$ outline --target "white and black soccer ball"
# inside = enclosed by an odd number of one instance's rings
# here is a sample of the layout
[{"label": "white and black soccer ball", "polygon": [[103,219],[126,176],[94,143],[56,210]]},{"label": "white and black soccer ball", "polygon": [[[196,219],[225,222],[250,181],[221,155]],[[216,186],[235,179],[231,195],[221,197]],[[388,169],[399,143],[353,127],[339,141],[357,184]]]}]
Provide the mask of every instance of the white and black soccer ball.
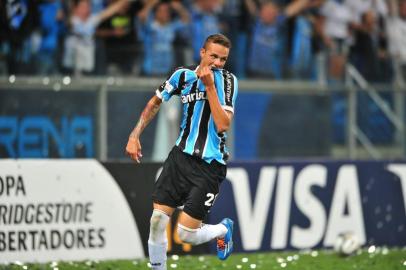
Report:
[{"label": "white and black soccer ball", "polygon": [[360,242],[358,238],[354,233],[350,232],[344,232],[346,233],[341,233],[337,238],[334,245],[334,249],[338,254],[346,256],[354,254],[360,247]]}]

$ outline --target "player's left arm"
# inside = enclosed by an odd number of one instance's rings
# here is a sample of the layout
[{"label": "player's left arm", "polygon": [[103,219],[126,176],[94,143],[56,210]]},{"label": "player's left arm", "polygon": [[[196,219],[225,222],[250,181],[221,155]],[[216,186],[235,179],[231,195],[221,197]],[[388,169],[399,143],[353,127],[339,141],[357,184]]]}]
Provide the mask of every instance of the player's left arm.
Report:
[{"label": "player's left arm", "polygon": [[227,131],[230,127],[233,117],[233,112],[224,109],[220,103],[214,81],[214,76],[212,71],[208,66],[200,68],[198,75],[204,84],[206,89],[207,96],[209,103],[212,116],[215,124],[219,133]]},{"label": "player's left arm", "polygon": [[149,101],[145,107],[136,125],[129,136],[126,148],[126,153],[134,160],[139,164],[142,156],[141,148],[142,150],[140,139],[141,134],[146,127],[155,116],[158,112],[161,105],[162,101],[159,97],[153,96]]}]

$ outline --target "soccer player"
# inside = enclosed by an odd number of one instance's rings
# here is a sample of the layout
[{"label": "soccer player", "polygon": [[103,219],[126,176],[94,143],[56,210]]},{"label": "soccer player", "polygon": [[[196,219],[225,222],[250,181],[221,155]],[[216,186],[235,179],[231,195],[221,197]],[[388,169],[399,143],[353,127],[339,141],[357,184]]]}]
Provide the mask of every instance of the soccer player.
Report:
[{"label": "soccer player", "polygon": [[217,238],[217,256],[223,260],[229,256],[233,249],[232,233],[233,229],[233,220],[226,218],[216,225],[202,224],[202,221],[212,206],[219,191],[219,186],[226,176],[226,162],[229,155],[225,145],[226,133],[230,126],[233,117],[234,107],[238,90],[238,84],[235,76],[223,68],[228,57],[231,44],[228,38],[221,34],[215,34],[208,37],[200,51],[200,64],[196,67],[181,67],[175,70],[162,85],[156,90],[156,94],[149,100],[129,138],[126,148],[127,154],[134,160],[139,163],[142,156],[140,138],[141,133],[158,111],[163,100],[167,101],[174,95],[180,95],[183,106],[183,116],[180,133],[175,145],[169,154],[164,164],[162,172],[155,184],[152,196],[154,208],[150,222],[150,231],[148,243],[150,262],[153,269],[157,270],[166,269],[166,251],[167,247],[166,228],[172,214],[177,207],[184,206],[178,220],[178,233],[181,240],[194,246]]}]

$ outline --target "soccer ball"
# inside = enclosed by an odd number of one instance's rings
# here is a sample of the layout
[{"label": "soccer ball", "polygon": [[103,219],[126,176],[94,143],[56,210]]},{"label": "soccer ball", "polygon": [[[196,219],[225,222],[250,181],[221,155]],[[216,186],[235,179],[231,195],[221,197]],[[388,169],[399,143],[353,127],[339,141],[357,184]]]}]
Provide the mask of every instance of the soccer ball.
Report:
[{"label": "soccer ball", "polygon": [[346,256],[353,254],[360,248],[360,243],[358,238],[354,233],[350,232],[344,232],[346,233],[341,233],[337,238],[334,245],[334,250],[341,255]]}]

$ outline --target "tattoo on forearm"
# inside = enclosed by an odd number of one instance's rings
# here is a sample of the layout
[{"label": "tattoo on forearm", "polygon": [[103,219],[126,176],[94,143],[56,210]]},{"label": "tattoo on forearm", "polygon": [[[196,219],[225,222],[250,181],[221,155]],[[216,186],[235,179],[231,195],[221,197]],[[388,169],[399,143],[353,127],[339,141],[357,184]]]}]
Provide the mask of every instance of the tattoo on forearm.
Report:
[{"label": "tattoo on forearm", "polygon": [[153,102],[148,102],[142,113],[136,126],[133,130],[130,135],[130,137],[138,137],[142,132],[148,124],[154,117],[159,110],[160,106],[152,103]]}]

